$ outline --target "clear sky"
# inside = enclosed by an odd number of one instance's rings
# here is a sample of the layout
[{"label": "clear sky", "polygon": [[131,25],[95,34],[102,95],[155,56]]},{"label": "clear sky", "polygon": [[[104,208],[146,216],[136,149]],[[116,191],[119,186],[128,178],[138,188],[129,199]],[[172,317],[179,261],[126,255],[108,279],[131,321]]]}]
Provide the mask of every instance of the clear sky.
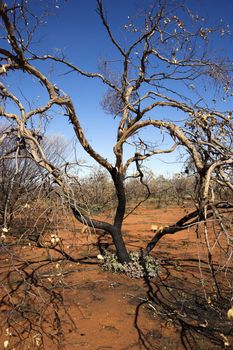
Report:
[{"label": "clear sky", "polygon": [[[92,72],[96,72],[102,59],[107,59],[111,60],[118,57],[104,29],[96,10],[96,0],[52,0],[51,13],[46,19],[46,23],[37,31],[33,48],[37,53],[44,54],[48,53],[57,54],[61,48],[68,59],[84,70]],[[51,64],[49,68],[49,76],[64,92],[72,96],[81,123],[91,144],[95,148],[107,158],[112,159],[112,149],[116,134],[117,119],[105,114],[100,105],[100,101],[106,89],[101,82],[79,76],[75,73],[63,75],[64,70],[58,70]],[[103,2],[111,28],[117,37],[126,45],[127,41],[124,26],[130,16],[137,14],[154,1],[145,0],[105,0]],[[233,31],[233,0],[187,0],[186,4],[201,16],[205,17],[210,22],[216,24],[223,20]],[[179,170],[181,166],[176,163],[177,152],[175,156],[157,157],[158,161],[150,162],[155,174],[170,174]],[[73,134],[71,125],[64,121],[64,116],[58,114],[47,128],[49,133],[61,134],[72,140]],[[35,81],[32,87],[30,80],[25,82],[24,77],[20,76],[17,81],[21,84],[21,88],[28,97],[38,98],[43,96],[43,91]],[[220,50],[233,58],[233,48],[231,37],[225,40],[216,40],[211,47],[213,51]],[[225,109],[233,109],[230,105],[231,101],[224,103],[219,98],[218,107]],[[31,0],[33,10],[37,12],[43,1]],[[78,147],[78,156],[84,159],[84,153]],[[167,162],[171,162],[170,166]]]}]

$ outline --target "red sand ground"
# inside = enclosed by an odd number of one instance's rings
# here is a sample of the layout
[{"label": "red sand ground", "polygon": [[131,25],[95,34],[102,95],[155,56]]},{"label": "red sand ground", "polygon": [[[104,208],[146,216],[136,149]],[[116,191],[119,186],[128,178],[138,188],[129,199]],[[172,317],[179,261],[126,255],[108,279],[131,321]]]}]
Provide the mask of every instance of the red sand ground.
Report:
[{"label": "red sand ground", "polygon": [[[95,244],[98,234],[81,232],[82,228],[80,224],[70,222],[66,228],[57,232],[62,241],[62,246],[67,253],[76,258],[87,258],[85,264],[62,260],[61,255],[49,249],[40,249],[25,244],[16,249],[7,247],[2,257],[1,270],[2,287],[0,297],[2,298],[0,319],[1,323],[0,349],[18,349],[51,349],[80,350],[84,349],[99,350],[113,349],[118,350],[160,349],[164,350],[187,349],[202,350],[233,349],[232,332],[232,323],[226,317],[227,308],[231,307],[227,298],[217,302],[215,285],[209,281],[207,264],[198,262],[198,256],[205,258],[200,239],[197,243],[195,228],[164,237],[155,248],[153,255],[159,259],[160,265],[158,276],[153,279],[131,279],[126,276],[102,271],[96,258],[98,251]],[[173,223],[190,210],[181,208],[155,209],[141,208],[126,219],[124,226],[124,235],[129,249],[134,250],[144,246],[153,235],[151,224],[165,225]],[[233,277],[229,272],[228,282]],[[221,281],[223,289],[226,282]],[[9,323],[15,327],[10,328]]]}]

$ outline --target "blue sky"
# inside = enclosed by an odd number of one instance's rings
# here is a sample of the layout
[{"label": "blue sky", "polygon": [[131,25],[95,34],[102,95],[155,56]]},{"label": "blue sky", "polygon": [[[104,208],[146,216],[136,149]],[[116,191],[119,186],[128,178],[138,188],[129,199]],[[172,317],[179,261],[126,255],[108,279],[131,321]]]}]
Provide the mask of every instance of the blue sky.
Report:
[{"label": "blue sky", "polygon": [[[52,0],[52,14],[46,19],[47,23],[42,26],[35,36],[35,42],[32,48],[37,52],[43,54],[49,53],[56,54],[61,48],[68,59],[84,70],[96,72],[101,59],[115,59],[119,58],[109,39],[97,13],[95,0],[57,0]],[[99,103],[106,89],[100,81],[85,78],[73,73],[63,76],[64,70],[55,67],[51,64],[49,68],[49,73],[51,80],[72,97],[81,123],[91,145],[106,157],[112,160],[112,149],[116,135],[117,119],[105,114]],[[121,42],[127,44],[126,35],[123,25],[128,22],[128,17],[142,11],[153,1],[141,0],[105,0],[103,2],[111,28]],[[201,16],[203,16],[212,23],[217,24],[221,19],[233,29],[233,0],[187,0],[186,4]],[[171,174],[179,170],[180,166],[177,162],[177,153],[174,155],[161,156],[149,164],[156,174]],[[63,115],[56,115],[48,128],[49,133],[61,134],[72,140],[73,134],[71,125],[66,122]],[[33,99],[45,97],[39,84],[18,76],[17,79],[24,94]],[[233,58],[232,39],[227,37],[225,41],[216,39],[211,48],[214,51],[220,50]],[[218,108],[232,109],[231,105],[232,101],[225,103],[219,97]],[[31,0],[32,9],[38,11],[41,1]],[[78,146],[78,157],[85,158],[84,152]],[[48,70],[42,64],[41,69]],[[12,83],[16,79],[12,75]],[[145,137],[151,136],[149,131]],[[170,166],[167,162],[171,162]]]}]

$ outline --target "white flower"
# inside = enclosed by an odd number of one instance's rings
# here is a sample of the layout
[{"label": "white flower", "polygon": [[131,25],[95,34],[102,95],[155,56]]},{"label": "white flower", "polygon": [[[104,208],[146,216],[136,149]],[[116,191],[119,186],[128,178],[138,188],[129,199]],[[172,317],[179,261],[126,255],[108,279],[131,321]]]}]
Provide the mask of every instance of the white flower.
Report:
[{"label": "white flower", "polygon": [[8,230],[5,226],[3,229],[2,227],[2,232],[7,233],[8,231]]},{"label": "white flower", "polygon": [[98,254],[97,257],[98,260],[104,260],[104,257],[100,254]]},{"label": "white flower", "polygon": [[154,232],[158,230],[158,225],[151,225],[151,230]]},{"label": "white flower", "polygon": [[4,340],[3,346],[4,344],[4,349],[7,349],[9,345],[9,341],[7,339],[5,342]]},{"label": "white flower", "polygon": [[13,335],[12,334],[9,329],[8,327],[6,330],[6,334],[9,336]]},{"label": "white flower", "polygon": [[56,234],[52,234],[51,237],[51,239],[50,240],[52,244],[55,244],[59,242],[60,240],[60,239]]},{"label": "white flower", "polygon": [[233,307],[232,307],[228,310],[227,314],[227,318],[230,320],[233,319]]}]

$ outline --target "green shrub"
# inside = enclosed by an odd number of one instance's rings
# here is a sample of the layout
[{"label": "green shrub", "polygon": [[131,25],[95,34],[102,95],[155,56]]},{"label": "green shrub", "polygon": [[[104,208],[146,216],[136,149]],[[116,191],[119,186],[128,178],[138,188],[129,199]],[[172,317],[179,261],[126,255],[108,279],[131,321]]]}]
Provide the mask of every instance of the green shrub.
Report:
[{"label": "green shrub", "polygon": [[110,271],[114,273],[121,273],[125,274],[131,278],[142,278],[146,276],[152,278],[158,275],[159,264],[157,260],[151,256],[147,256],[142,260],[139,253],[135,252],[131,252],[130,255],[131,261],[128,263],[121,264],[118,260],[115,253],[105,252],[105,255],[98,255],[103,271]]}]

